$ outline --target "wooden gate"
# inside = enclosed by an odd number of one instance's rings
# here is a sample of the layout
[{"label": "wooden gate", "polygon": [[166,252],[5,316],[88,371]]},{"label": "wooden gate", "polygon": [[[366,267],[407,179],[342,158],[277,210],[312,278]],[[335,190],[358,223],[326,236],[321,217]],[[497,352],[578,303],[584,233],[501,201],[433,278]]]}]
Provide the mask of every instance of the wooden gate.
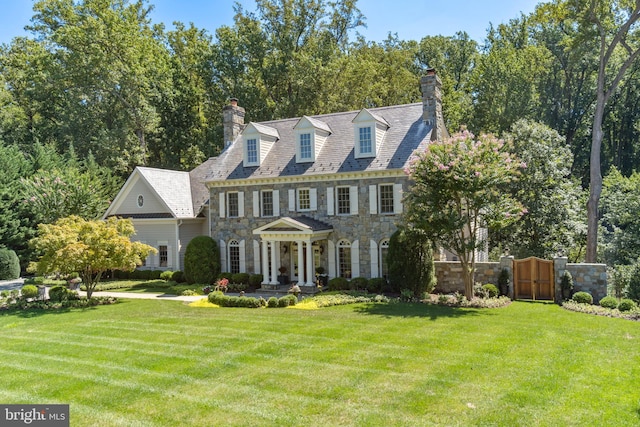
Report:
[{"label": "wooden gate", "polygon": [[514,261],[514,295],[515,299],[552,300],[554,300],[555,291],[554,286],[554,276],[553,261],[545,260],[535,257],[532,257]]}]

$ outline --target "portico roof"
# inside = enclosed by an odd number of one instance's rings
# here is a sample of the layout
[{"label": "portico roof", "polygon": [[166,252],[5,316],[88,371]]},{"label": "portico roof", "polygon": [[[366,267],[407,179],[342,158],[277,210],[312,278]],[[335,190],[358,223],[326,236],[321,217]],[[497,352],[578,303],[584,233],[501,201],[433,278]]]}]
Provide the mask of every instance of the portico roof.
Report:
[{"label": "portico roof", "polygon": [[306,216],[298,217],[282,217],[263,226],[253,230],[253,234],[265,237],[271,237],[277,240],[282,240],[309,239],[316,240],[326,238],[333,230],[332,225],[323,222]]}]

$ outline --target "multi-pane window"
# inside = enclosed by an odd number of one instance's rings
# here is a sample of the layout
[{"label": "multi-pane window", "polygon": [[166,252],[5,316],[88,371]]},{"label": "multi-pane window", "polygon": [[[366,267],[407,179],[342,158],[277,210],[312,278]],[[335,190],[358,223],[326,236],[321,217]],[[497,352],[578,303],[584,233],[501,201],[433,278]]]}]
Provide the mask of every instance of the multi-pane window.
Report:
[{"label": "multi-pane window", "polygon": [[247,158],[247,163],[253,164],[258,162],[257,139],[253,138],[252,139],[248,139],[246,142]]},{"label": "multi-pane window", "polygon": [[300,134],[300,158],[303,159],[309,160],[312,158],[311,141],[311,135],[309,132],[304,134]]},{"label": "multi-pane window", "polygon": [[337,245],[338,251],[338,276],[350,279],[352,274],[351,269],[351,243],[345,240],[341,240]]},{"label": "multi-pane window", "polygon": [[360,154],[371,154],[372,152],[371,127],[360,127],[359,130],[359,142]]},{"label": "multi-pane window", "polygon": [[261,216],[265,217],[269,217],[274,215],[273,204],[273,191],[269,190],[265,190],[261,192]]},{"label": "multi-pane window", "polygon": [[229,271],[232,273],[240,273],[240,246],[238,240],[230,240],[228,247]]},{"label": "multi-pane window", "polygon": [[310,189],[306,188],[302,188],[304,189],[298,189],[298,210],[300,211],[311,210]]},{"label": "multi-pane window", "polygon": [[350,214],[350,187],[337,187],[337,214]]},{"label": "multi-pane window", "polygon": [[379,209],[380,213],[385,214],[394,214],[394,188],[393,184],[385,184],[379,186]]},{"label": "multi-pane window", "polygon": [[168,265],[168,246],[166,245],[159,245],[159,251],[158,249],[159,255],[159,267],[167,267]]},{"label": "multi-pane window", "polygon": [[238,193],[236,192],[229,192],[227,195],[227,217],[238,217],[239,215],[239,206]]},{"label": "multi-pane window", "polygon": [[388,276],[388,263],[387,259],[389,247],[389,239],[384,239],[380,244],[379,248],[380,254],[380,277],[387,278]]}]

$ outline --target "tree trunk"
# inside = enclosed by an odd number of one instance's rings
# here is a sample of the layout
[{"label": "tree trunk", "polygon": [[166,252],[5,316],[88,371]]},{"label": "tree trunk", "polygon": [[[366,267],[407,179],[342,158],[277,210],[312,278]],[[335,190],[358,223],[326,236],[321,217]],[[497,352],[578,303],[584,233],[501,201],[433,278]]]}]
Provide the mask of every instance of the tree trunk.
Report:
[{"label": "tree trunk", "polygon": [[465,291],[465,296],[467,300],[471,300],[474,294],[473,289],[473,271],[469,266],[469,262],[461,260],[463,279]]},{"label": "tree trunk", "polygon": [[590,160],[590,192],[589,199],[587,203],[587,246],[585,262],[589,263],[597,263],[597,250],[598,212],[598,208],[602,187],[601,160],[601,146],[603,137],[602,126],[602,122],[604,113],[605,99],[603,92],[599,91],[597,98],[592,129],[592,140]]}]

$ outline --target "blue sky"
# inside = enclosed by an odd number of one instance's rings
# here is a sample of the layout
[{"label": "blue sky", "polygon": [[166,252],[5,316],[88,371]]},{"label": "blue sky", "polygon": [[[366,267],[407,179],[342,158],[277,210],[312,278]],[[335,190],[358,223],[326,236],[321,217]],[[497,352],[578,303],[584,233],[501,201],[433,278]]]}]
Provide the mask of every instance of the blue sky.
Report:
[{"label": "blue sky", "polygon": [[[474,39],[479,42],[483,41],[490,23],[497,25],[519,16],[521,12],[527,14],[533,11],[540,0],[413,0],[360,0],[357,5],[366,18],[368,28],[362,28],[358,31],[369,41],[383,41],[389,32],[397,33],[400,38],[406,40],[419,40],[428,35],[452,35],[458,31],[464,30]],[[152,17],[154,23],[163,22],[171,30],[173,21],[192,22],[199,28],[203,28],[213,34],[218,27],[233,24],[233,0],[149,0],[155,7]],[[33,0],[0,0],[0,43],[9,43],[13,37],[27,35],[23,28],[31,22]],[[239,0],[245,9],[253,10],[255,6],[254,0]]]}]

